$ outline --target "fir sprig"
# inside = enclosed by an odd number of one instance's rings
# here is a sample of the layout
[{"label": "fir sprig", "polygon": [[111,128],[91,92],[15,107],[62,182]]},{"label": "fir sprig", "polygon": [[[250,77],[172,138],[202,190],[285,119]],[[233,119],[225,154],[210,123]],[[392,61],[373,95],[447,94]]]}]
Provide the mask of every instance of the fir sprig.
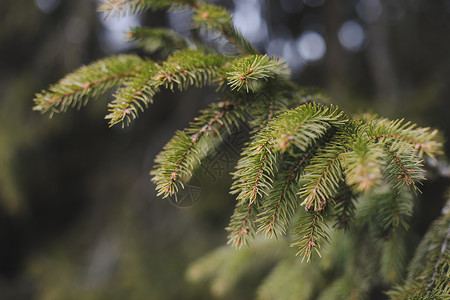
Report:
[{"label": "fir sprig", "polygon": [[385,171],[387,181],[394,183],[396,188],[400,188],[405,185],[410,186],[417,190],[418,188],[416,182],[424,179],[423,175],[424,171],[422,167],[422,161],[417,159],[415,151],[409,147],[405,147],[402,143],[394,145],[385,144],[386,154],[389,159],[390,159]]},{"label": "fir sprig", "polygon": [[116,16],[122,16],[139,13],[148,10],[156,10],[168,7],[174,9],[184,9],[188,8],[193,10],[194,14],[193,19],[193,25],[201,29],[218,31],[235,47],[238,49],[241,54],[256,54],[257,52],[254,48],[251,43],[246,40],[237,30],[232,24],[231,17],[225,8],[212,4],[203,3],[203,1],[193,0],[102,0],[103,4],[99,7],[99,11],[105,12],[107,17],[111,15]]},{"label": "fir sprig", "polygon": [[163,151],[157,156],[155,169],[152,171],[153,179],[157,186],[158,195],[165,197],[175,195],[181,185],[190,178],[203,159],[207,157],[210,152],[222,142],[227,134],[231,132],[232,128],[236,128],[248,121],[249,115],[247,111],[250,100],[255,100],[258,95],[249,96],[243,99],[236,99],[235,95],[230,95],[227,100],[211,104],[208,108],[204,109],[191,125],[191,126],[183,131],[179,131],[165,147]]},{"label": "fir sprig", "polygon": [[406,276],[404,276],[411,250],[411,243],[407,241],[411,239],[411,236],[405,228],[401,227],[396,227],[386,239],[382,242],[378,243],[381,247],[381,260],[380,273],[386,283],[387,282],[393,284],[398,282]]},{"label": "fir sprig", "polygon": [[177,50],[181,50],[187,48],[188,44],[186,40],[181,36],[174,31],[170,29],[166,28],[157,28],[135,27],[128,34],[130,41],[136,41],[138,46],[148,53],[153,53],[159,51],[164,52],[164,55],[168,55],[172,53]]},{"label": "fir sprig", "polygon": [[158,70],[155,78],[157,86],[162,85],[173,90],[176,85],[179,90],[183,90],[190,86],[202,87],[207,84],[211,84],[213,81],[218,79],[217,76],[219,68],[223,66],[228,60],[227,58],[221,55],[206,54],[200,51],[190,50],[176,52],[160,65],[157,66]]},{"label": "fir sprig", "polygon": [[317,147],[312,147],[308,151],[287,159],[282,159],[281,166],[282,171],[278,173],[277,179],[275,181],[272,188],[264,199],[257,219],[258,227],[258,232],[264,232],[268,238],[281,234],[286,234],[287,228],[296,211],[299,204],[296,194],[299,188],[299,182],[300,176],[314,154]]},{"label": "fir sprig", "polygon": [[399,227],[405,230],[409,229],[409,219],[411,218],[413,210],[413,202],[412,195],[406,191],[399,193],[392,193],[390,190],[382,193],[376,193],[366,197],[364,199],[360,204],[357,211],[358,221],[361,224],[373,227],[371,229],[378,232],[378,235],[388,237],[391,230]]},{"label": "fir sprig", "polygon": [[343,135],[337,134],[326,146],[321,149],[318,153],[311,161],[310,165],[306,168],[304,177],[303,178],[305,182],[299,192],[299,196],[304,199],[302,203],[306,210],[321,211],[326,205],[337,193],[339,187],[344,177],[343,169],[341,164],[342,156],[349,149],[345,142],[346,141]]},{"label": "fir sprig", "polygon": [[285,152],[293,148],[302,152],[306,152],[309,148],[318,142],[330,129],[342,126],[347,122],[347,118],[344,113],[334,106],[325,106],[315,102],[301,105],[296,108],[289,110],[275,119],[267,127],[269,131],[276,133],[274,142],[276,151]]},{"label": "fir sprig", "polygon": [[347,185],[352,187],[356,192],[364,192],[369,190],[381,182],[382,169],[384,162],[384,150],[376,144],[369,141],[361,136],[357,136],[354,140],[351,146],[351,151],[348,151],[342,155],[343,162],[345,166],[345,177]]},{"label": "fir sprig", "polygon": [[231,17],[226,9],[212,4],[200,3],[192,7],[195,13],[193,17],[194,24],[198,27],[208,30],[212,30],[220,32],[230,43],[238,49],[240,53],[244,55],[249,54],[256,54],[257,52],[254,48],[237,30],[232,23]]},{"label": "fir sprig", "polygon": [[[422,179],[422,170],[416,147],[417,142],[425,145],[433,140],[422,134],[426,129],[412,127],[399,121],[391,121],[370,119],[369,124],[359,121],[352,121],[336,108],[307,103],[278,116],[265,125],[242,152],[242,156],[237,165],[231,192],[237,194],[238,203],[229,226],[231,243],[236,244],[244,238],[248,232],[254,235],[254,230],[266,232],[269,237],[278,231],[284,232],[298,205],[297,197],[291,193],[293,187],[299,188],[299,196],[306,210],[321,211],[328,207],[334,207],[333,214],[337,217],[339,227],[346,228],[354,212],[355,193],[373,189],[383,178],[389,181],[395,181],[396,189],[402,189],[402,182],[414,186],[414,182]],[[403,228],[407,228],[412,202],[402,201],[395,192],[388,196],[380,214],[385,218],[377,221],[385,231],[401,224]],[[308,153],[311,157],[301,163],[301,176],[297,176],[295,172],[288,173],[282,165],[290,162],[289,155],[280,155],[285,152],[297,156]],[[439,143],[433,141],[437,147],[429,147],[430,154],[439,153]],[[303,230],[312,224],[301,221]],[[332,139],[321,141],[327,132]],[[302,245],[299,252],[312,250]],[[280,180],[275,180],[275,172]],[[314,149],[313,154],[306,152]],[[377,121],[381,125],[376,128]]]},{"label": "fir sprig", "polygon": [[119,55],[99,60],[89,65],[80,67],[79,69],[67,75],[57,83],[53,85],[46,91],[36,94],[34,99],[35,105],[33,109],[43,113],[50,112],[50,114],[66,111],[70,107],[74,107],[79,108],[85,105],[90,98],[96,97],[104,93],[111,88],[118,85],[123,82],[128,78],[140,72],[140,68],[143,60],[135,55]]},{"label": "fir sprig", "polygon": [[233,213],[230,219],[229,226],[225,228],[229,232],[228,239],[228,243],[237,248],[241,248],[243,245],[247,245],[250,237],[254,237],[256,230],[256,220],[258,213],[258,209],[257,207],[258,203],[254,202],[249,204],[245,201],[242,200],[237,203]]},{"label": "fir sprig", "polygon": [[323,247],[327,244],[330,238],[328,232],[328,227],[324,219],[325,212],[324,207],[320,211],[306,212],[300,216],[295,229],[295,235],[300,238],[298,241],[291,244],[291,247],[296,247],[299,249],[297,255],[303,256],[302,261],[310,262],[312,256],[314,252],[321,257],[321,251]]},{"label": "fir sprig", "polygon": [[[309,93],[309,89],[303,89],[293,92],[290,86],[281,81],[270,81],[265,84],[263,89],[258,93],[263,97],[262,101],[252,102],[249,111],[251,118],[249,125],[253,129],[252,133],[254,134],[266,127],[269,121],[271,121],[280,114],[304,104],[311,103],[315,100],[316,102],[321,103],[324,99],[321,97],[310,97]],[[247,93],[246,92],[241,90],[241,92]]]},{"label": "fir sprig", "polygon": [[346,180],[343,180],[336,194],[332,200],[333,206],[332,205],[333,211],[333,215],[336,221],[333,227],[340,229],[348,229],[350,222],[354,217],[355,206],[356,196],[352,189],[346,183],[345,185]]},{"label": "fir sprig", "polygon": [[110,127],[118,123],[122,122],[122,126],[129,124],[133,119],[137,118],[139,112],[143,112],[148,105],[153,102],[153,96],[159,91],[159,87],[155,84],[153,78],[157,71],[157,67],[155,63],[151,61],[147,61],[140,66],[140,72],[129,78],[124,83],[114,94],[114,98],[108,105],[109,114],[105,116],[105,119],[109,120]]},{"label": "fir sprig", "polygon": [[333,124],[337,125],[343,123],[342,114],[337,109],[325,107],[315,104],[306,104],[279,116],[269,123],[267,127],[257,134],[251,143],[242,151],[242,157],[238,162],[234,176],[235,181],[232,186],[232,193],[238,193],[237,199],[252,202],[266,194],[266,190],[272,188],[271,184],[273,180],[275,170],[277,169],[277,162],[279,154],[287,148],[291,142],[301,151],[305,151],[318,139],[324,135]]},{"label": "fir sprig", "polygon": [[266,55],[251,55],[235,60],[230,67],[230,71],[227,72],[227,77],[228,83],[233,90],[235,89],[240,90],[243,86],[247,92],[256,90],[261,87],[263,82],[274,78],[278,78],[281,80],[287,80],[290,75],[290,71],[283,59],[275,58],[271,58]]},{"label": "fir sprig", "polygon": [[261,131],[253,142],[248,145],[242,152],[243,158],[239,160],[234,175],[235,182],[233,184],[231,193],[233,194],[237,193],[237,201],[242,200],[251,204],[259,197],[262,197],[266,189],[270,189],[276,167],[278,157],[278,153],[273,151],[273,135],[268,131]]},{"label": "fir sprig", "polygon": [[444,212],[443,215],[433,222],[418,247],[415,255],[409,265],[407,279],[401,284],[396,285],[392,290],[387,293],[391,298],[396,300],[417,299],[449,299],[450,291],[450,230],[450,214],[448,208],[450,205],[447,204],[447,208]]},{"label": "fir sprig", "polygon": [[147,62],[141,66],[142,71],[129,78],[124,84],[114,95],[114,100],[108,105],[110,113],[106,116],[111,126],[124,121],[128,124],[131,120],[136,118],[139,111],[143,111],[153,100],[154,95],[159,91],[160,87],[170,88],[172,91],[176,86],[180,91],[190,86],[194,86],[201,87],[207,84],[211,84],[218,79],[219,74],[219,70],[228,59],[219,55],[206,54],[200,51],[188,50],[176,52],[161,64],[151,62]]},{"label": "fir sprig", "polygon": [[139,13],[143,12],[147,10],[155,10],[164,8],[172,6],[183,5],[191,6],[194,2],[193,0],[175,0],[177,1],[169,0],[101,0],[102,4],[98,7],[98,11],[106,13],[106,17],[113,16],[125,16]]},{"label": "fir sprig", "polygon": [[404,123],[403,119],[391,121],[387,119],[382,119],[376,118],[368,122],[367,135],[370,140],[378,140],[383,143],[394,140],[398,141],[402,141],[411,145],[419,153],[419,157],[425,154],[433,158],[437,155],[442,154],[442,144],[437,130],[432,130],[428,127],[422,128],[418,128],[417,125],[408,122]]}]

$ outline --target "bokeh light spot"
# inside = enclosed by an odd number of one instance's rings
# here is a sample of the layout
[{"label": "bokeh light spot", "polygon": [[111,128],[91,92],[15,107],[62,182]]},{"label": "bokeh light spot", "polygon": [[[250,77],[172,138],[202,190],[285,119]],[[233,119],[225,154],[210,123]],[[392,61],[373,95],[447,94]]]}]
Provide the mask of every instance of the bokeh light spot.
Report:
[{"label": "bokeh light spot", "polygon": [[326,50],[326,44],[324,39],[321,35],[316,32],[311,31],[307,31],[298,38],[297,43],[297,48],[300,54],[305,60],[310,62],[315,61],[322,59],[325,54]]},{"label": "bokeh light spot", "polygon": [[261,6],[259,2],[251,0],[253,1],[235,1],[235,9],[233,15],[233,24],[242,34],[245,37],[252,43],[260,43],[265,41],[268,37],[268,30],[267,25],[265,21],[261,16]]},{"label": "bokeh light spot", "polygon": [[305,59],[301,56],[296,46],[296,45],[295,41],[291,40],[292,41],[287,41],[284,44],[282,51],[282,56],[291,69],[294,74],[297,73],[301,72],[306,64],[306,63]]},{"label": "bokeh light spot", "polygon": [[34,0],[35,5],[43,12],[46,13],[50,13],[54,11],[59,5],[60,4],[60,0]]},{"label": "bokeh light spot", "polygon": [[140,25],[140,21],[137,15],[133,15],[120,18],[109,18],[105,20],[102,15],[100,20],[103,24],[105,28],[105,32],[101,35],[102,46],[101,44],[103,50],[108,53],[112,53],[129,48],[133,45],[127,42],[127,33],[131,28],[136,27]]},{"label": "bokeh light spot", "polygon": [[366,40],[366,34],[363,28],[358,22],[354,21],[346,21],[340,28],[338,34],[339,41],[344,48],[349,51],[354,52],[361,50]]}]

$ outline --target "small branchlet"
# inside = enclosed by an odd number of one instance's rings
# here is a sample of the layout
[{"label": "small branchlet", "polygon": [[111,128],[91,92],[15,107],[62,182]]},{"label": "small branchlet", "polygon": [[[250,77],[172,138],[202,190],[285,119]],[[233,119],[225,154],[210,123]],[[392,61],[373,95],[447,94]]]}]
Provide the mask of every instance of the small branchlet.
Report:
[{"label": "small branchlet", "polygon": [[266,55],[252,55],[235,60],[232,64],[231,63],[227,76],[228,83],[233,90],[235,89],[240,90],[243,86],[247,92],[259,90],[263,85],[265,81],[276,78],[280,80],[284,80],[288,79],[290,75],[290,71],[283,59],[275,58],[271,58]]},{"label": "small branchlet", "polygon": [[119,85],[129,78],[139,73],[143,60],[135,55],[119,55],[99,60],[86,66],[81,67],[72,73],[67,75],[58,82],[50,87],[47,91],[43,91],[35,96],[34,101],[35,105],[34,110],[44,113],[49,112],[51,116],[54,113],[63,112],[70,108],[80,108],[86,104],[90,98],[95,98],[112,88]]},{"label": "small branchlet", "polygon": [[159,51],[163,53],[161,54],[165,57],[170,54],[177,50],[182,50],[188,48],[188,42],[181,36],[174,31],[170,29],[164,28],[154,28],[137,27],[128,32],[128,37],[130,41],[137,41],[137,46],[141,48],[149,54]]}]

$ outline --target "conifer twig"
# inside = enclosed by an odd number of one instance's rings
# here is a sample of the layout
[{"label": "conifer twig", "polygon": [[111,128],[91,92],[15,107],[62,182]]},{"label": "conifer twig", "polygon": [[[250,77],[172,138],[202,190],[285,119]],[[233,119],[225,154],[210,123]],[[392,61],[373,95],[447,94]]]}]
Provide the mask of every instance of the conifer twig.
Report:
[{"label": "conifer twig", "polygon": [[111,88],[121,83],[127,78],[140,72],[140,66],[143,60],[135,55],[117,55],[105,59],[101,59],[89,65],[81,67],[72,73],[67,75],[58,82],[50,87],[48,91],[43,91],[37,94],[34,100],[35,104],[34,110],[39,111],[43,113],[48,112],[52,113],[66,111],[68,107],[75,107],[79,108],[87,103],[89,98],[102,94]]}]

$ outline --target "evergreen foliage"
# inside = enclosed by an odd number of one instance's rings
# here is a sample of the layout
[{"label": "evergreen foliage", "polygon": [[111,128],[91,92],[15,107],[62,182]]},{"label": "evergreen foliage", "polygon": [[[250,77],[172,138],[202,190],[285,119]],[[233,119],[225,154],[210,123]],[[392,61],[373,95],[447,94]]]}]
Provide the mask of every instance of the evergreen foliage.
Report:
[{"label": "evergreen foliage", "polygon": [[79,108],[87,103],[90,98],[94,98],[105,92],[109,89],[120,84],[127,78],[138,72],[142,66],[143,60],[135,55],[119,55],[97,61],[87,66],[83,66],[74,72],[66,76],[57,83],[51,86],[48,91],[43,91],[35,96],[35,110],[45,112],[52,114],[56,112],[64,112],[70,107],[75,107]]},{"label": "evergreen foliage", "polygon": [[450,299],[450,226],[450,201],[444,209],[443,215],[433,222],[419,245],[413,258],[408,268],[408,275],[406,279],[402,284],[395,287],[388,293],[393,299]]},{"label": "evergreen foliage", "polygon": [[102,2],[103,4],[99,6],[98,10],[106,13],[106,17],[109,17],[110,15],[117,16],[121,16],[134,14],[142,12],[146,10],[153,9],[161,9],[173,5],[187,5],[193,3],[193,1],[185,0],[176,1],[168,0],[103,0]]},{"label": "evergreen foliage", "polygon": [[287,79],[289,76],[289,70],[283,60],[275,58],[272,59],[265,55],[251,55],[246,57],[241,58],[234,62],[227,74],[228,83],[233,90],[244,87],[248,93],[250,89],[253,92],[258,89],[258,86],[261,86],[261,79],[267,80],[268,78],[280,77],[280,79]]},{"label": "evergreen foliage", "polygon": [[165,28],[156,28],[136,27],[131,30],[128,35],[130,41],[136,41],[138,46],[146,52],[150,54],[161,50],[163,56],[165,57],[172,53],[173,51],[178,50],[186,49],[188,45],[187,41],[182,37],[172,30]]},{"label": "evergreen foliage", "polygon": [[219,71],[219,67],[226,61],[223,56],[208,54],[196,51],[187,50],[176,52],[161,64],[154,63],[149,61],[142,66],[142,71],[137,73],[126,81],[122,87],[118,89],[114,95],[114,100],[108,105],[109,109],[109,113],[106,117],[109,121],[111,126],[121,122],[128,124],[138,116],[138,112],[144,110],[153,100],[154,95],[158,92],[161,86],[173,90],[176,86],[180,91],[192,85],[199,87],[210,84],[218,77]]},{"label": "evergreen foliage", "polygon": [[[233,175],[232,194],[236,194],[236,207],[227,228],[230,243],[240,248],[251,237],[263,232],[267,238],[292,233],[292,246],[305,261],[310,262],[314,253],[325,258],[323,263],[313,262],[321,275],[332,273],[338,276],[330,278],[328,287],[304,284],[309,295],[320,295],[321,300],[367,294],[372,282],[396,284],[403,278],[408,256],[407,232],[413,212],[413,194],[424,177],[423,158],[441,155],[442,144],[437,131],[400,120],[390,120],[371,115],[351,117],[335,106],[327,104],[327,99],[318,93],[298,87],[289,80],[289,69],[282,59],[259,54],[233,27],[230,16],[224,8],[194,0],[105,0],[99,9],[113,15],[120,15],[164,8],[193,10],[193,28],[218,31],[239,53],[221,53],[218,49],[201,47],[166,29],[133,29],[129,36],[140,41],[139,45],[151,52],[164,48],[169,55],[163,62],[156,62],[133,55],[121,55],[101,60],[75,71],[35,97],[36,110],[53,113],[85,105],[87,100],[117,85],[106,118],[111,126],[119,123],[127,125],[152,102],[160,88],[184,90],[191,86],[217,85],[219,94],[218,101],[211,104],[185,129],[176,133],[156,159],[156,165],[152,173],[158,194],[163,197],[175,196],[210,153],[222,143],[230,131],[245,124],[251,129],[251,137],[243,149]],[[437,221],[420,245],[408,271],[406,282],[389,293],[395,299],[405,299],[405,295],[434,299],[448,293],[448,212]],[[303,272],[310,267],[293,270],[282,261],[263,285],[270,286],[285,274]],[[336,236],[352,245],[353,258],[346,257],[341,266],[338,257],[346,246],[332,239]],[[265,287],[259,292],[260,300],[272,297]],[[337,228],[350,228],[346,238]],[[211,257],[223,259],[225,249]],[[226,273],[237,281],[239,273]],[[371,262],[369,257],[376,255],[380,262]],[[245,259],[236,259],[236,265],[242,266]],[[222,283],[218,288],[220,294],[224,288]],[[207,258],[201,265],[210,265]],[[326,246],[333,250],[324,253]]]}]

